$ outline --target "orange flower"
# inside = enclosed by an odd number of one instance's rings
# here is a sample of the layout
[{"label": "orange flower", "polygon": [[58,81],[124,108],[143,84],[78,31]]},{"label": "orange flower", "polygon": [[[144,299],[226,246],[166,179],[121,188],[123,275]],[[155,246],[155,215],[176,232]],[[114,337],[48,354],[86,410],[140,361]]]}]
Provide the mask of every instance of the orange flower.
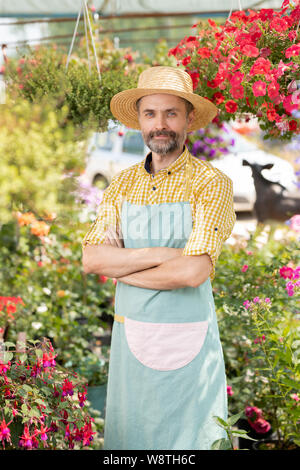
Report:
[{"label": "orange flower", "polygon": [[36,221],[32,224],[31,229],[31,233],[39,237],[45,236],[49,233],[50,227],[49,225],[42,221]]},{"label": "orange flower", "polygon": [[58,291],[57,292],[57,296],[60,297],[64,297],[66,294],[64,290],[60,290]]},{"label": "orange flower", "polygon": [[32,212],[28,212],[23,214],[19,212],[17,214],[18,224],[21,226],[28,225],[34,223],[36,220],[34,215]]}]

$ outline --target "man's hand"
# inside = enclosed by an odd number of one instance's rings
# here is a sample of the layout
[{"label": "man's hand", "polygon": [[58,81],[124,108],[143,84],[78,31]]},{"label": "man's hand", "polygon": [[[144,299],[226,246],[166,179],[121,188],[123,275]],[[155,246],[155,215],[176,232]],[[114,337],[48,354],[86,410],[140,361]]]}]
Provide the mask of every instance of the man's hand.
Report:
[{"label": "man's hand", "polygon": [[124,246],[123,237],[120,229],[118,227],[117,232],[111,225],[106,232],[105,244],[106,244],[120,248],[124,248]]}]

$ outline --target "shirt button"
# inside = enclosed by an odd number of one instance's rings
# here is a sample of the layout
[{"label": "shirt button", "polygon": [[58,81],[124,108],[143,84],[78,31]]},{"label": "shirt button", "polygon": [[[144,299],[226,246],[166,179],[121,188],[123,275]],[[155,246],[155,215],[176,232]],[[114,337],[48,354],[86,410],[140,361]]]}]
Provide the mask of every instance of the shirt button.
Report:
[{"label": "shirt button", "polygon": [[155,186],[151,189],[156,190],[156,187]]},{"label": "shirt button", "polygon": [[168,175],[172,174],[171,173],[171,171],[168,171]]}]

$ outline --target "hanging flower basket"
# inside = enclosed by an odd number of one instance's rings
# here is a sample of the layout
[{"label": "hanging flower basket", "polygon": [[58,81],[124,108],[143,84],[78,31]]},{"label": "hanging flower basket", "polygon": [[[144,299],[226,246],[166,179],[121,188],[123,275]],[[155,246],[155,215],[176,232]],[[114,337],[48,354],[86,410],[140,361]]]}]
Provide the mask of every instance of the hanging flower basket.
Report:
[{"label": "hanging flower basket", "polygon": [[217,25],[213,20],[208,20],[208,24],[197,23],[195,36],[186,37],[168,53],[176,57],[178,66],[183,66],[193,79],[194,92],[212,101],[220,110],[217,119],[222,122],[240,118],[249,119],[255,116],[267,139],[271,137],[288,140],[300,132],[299,120],[295,115],[300,107],[300,27],[300,2],[285,0],[280,10],[267,9],[234,12],[223,25]]}]

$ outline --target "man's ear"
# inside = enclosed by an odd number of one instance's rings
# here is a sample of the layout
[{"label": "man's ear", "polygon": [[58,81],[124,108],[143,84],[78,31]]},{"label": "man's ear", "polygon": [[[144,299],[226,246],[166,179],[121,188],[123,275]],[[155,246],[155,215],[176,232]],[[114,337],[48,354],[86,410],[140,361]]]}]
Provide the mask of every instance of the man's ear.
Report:
[{"label": "man's ear", "polygon": [[189,114],[187,119],[188,121],[188,126],[190,126],[194,120],[195,118],[195,110],[192,110]]}]

